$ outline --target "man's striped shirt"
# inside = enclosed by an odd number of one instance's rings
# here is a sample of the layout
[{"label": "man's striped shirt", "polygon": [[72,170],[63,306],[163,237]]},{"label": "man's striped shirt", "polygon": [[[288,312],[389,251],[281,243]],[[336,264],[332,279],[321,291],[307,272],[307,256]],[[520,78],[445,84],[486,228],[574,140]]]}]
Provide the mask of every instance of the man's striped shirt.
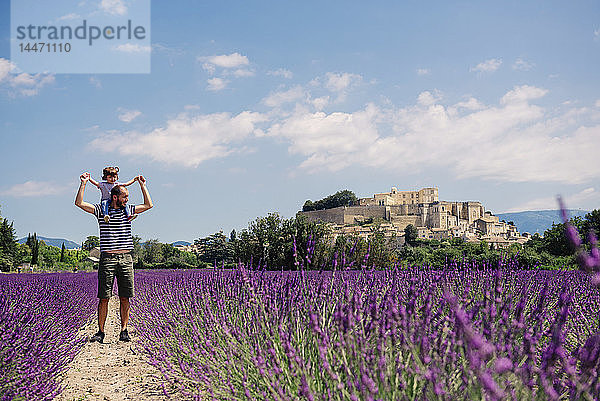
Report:
[{"label": "man's striped shirt", "polygon": [[[101,252],[119,250],[133,250],[133,243],[131,227],[131,222],[128,221],[123,209],[113,209],[109,203],[109,212],[110,220],[107,224],[104,220],[104,215],[100,204],[95,204],[94,214],[98,221],[100,232],[100,248]],[[129,209],[130,215],[133,216],[136,207],[130,205],[126,205]]]}]

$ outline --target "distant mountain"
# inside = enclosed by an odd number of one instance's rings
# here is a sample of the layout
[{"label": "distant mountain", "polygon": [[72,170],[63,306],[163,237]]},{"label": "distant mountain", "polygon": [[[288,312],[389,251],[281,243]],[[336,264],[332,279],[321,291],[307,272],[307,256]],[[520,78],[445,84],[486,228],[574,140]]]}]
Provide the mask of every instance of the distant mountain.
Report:
[{"label": "distant mountain", "polygon": [[[43,241],[47,245],[54,246],[60,248],[64,242],[66,249],[71,249],[80,248],[81,244],[65,239],[55,238],[49,238],[37,235],[37,239]],[[27,243],[27,236],[17,240],[21,244]]]},{"label": "distant mountain", "polygon": [[[511,213],[505,213],[497,214],[500,220],[503,220],[507,222],[513,221],[520,233],[527,232],[533,234],[537,232],[541,235],[548,229],[551,228],[553,223],[562,223],[562,219],[560,214],[560,210],[541,210],[537,211],[527,211]],[[583,218],[590,211],[571,209],[567,211],[569,218],[578,216]]]},{"label": "distant mountain", "polygon": [[172,243],[173,246],[187,246],[191,245],[191,243],[186,241],[177,241]]}]

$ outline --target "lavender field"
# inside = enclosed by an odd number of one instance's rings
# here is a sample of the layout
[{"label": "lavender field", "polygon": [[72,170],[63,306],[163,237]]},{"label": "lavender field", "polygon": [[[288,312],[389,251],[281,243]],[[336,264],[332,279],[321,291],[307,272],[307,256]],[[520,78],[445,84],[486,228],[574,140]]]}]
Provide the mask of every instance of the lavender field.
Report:
[{"label": "lavender field", "polygon": [[93,273],[60,273],[56,274],[0,274],[0,400],[38,400],[51,399],[61,391],[59,377],[87,339],[78,334],[78,330],[95,315],[96,295],[96,279]]},{"label": "lavender field", "polygon": [[[162,374],[166,387],[179,389],[176,399],[225,400],[482,400],[598,399],[599,310],[600,294],[583,271],[522,271],[506,260],[499,268],[454,265],[442,272],[423,267],[386,271],[278,272],[237,270],[136,271],[137,294],[132,305],[132,324],[135,328],[134,344]],[[77,335],[78,329],[95,316],[95,275],[87,274],[0,275],[0,399],[52,399],[60,390],[59,376],[86,339]]]},{"label": "lavender field", "polygon": [[598,399],[597,365],[599,348],[598,325],[600,295],[582,271],[521,271],[513,269],[461,269],[456,265],[454,270],[441,272],[422,268],[388,271],[284,273],[240,270],[225,271],[148,272],[137,276],[143,290],[135,300],[134,323],[138,329],[140,345],[150,360],[162,373],[166,383],[178,387],[182,394],[192,399],[242,400],[322,400],[495,400]]}]

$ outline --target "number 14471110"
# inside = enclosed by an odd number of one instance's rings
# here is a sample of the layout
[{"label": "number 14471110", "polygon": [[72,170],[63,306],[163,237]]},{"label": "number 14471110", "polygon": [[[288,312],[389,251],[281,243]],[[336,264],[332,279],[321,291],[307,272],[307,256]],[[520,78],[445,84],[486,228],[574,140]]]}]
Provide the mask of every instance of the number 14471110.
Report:
[{"label": "number 14471110", "polygon": [[67,53],[71,51],[71,44],[67,42],[65,43],[55,43],[37,42],[32,43],[19,43],[20,52],[32,52],[41,53],[45,52],[50,53]]}]

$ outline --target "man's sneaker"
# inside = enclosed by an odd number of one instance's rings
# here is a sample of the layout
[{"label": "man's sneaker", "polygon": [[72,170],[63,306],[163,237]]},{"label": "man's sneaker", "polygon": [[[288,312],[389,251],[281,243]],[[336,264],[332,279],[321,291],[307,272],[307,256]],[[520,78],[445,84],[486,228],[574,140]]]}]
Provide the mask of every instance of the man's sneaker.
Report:
[{"label": "man's sneaker", "polygon": [[110,216],[108,215],[104,215],[104,221],[105,223],[109,223],[110,219]]},{"label": "man's sneaker", "polygon": [[128,333],[127,329],[123,329],[125,330],[122,330],[119,337],[119,341],[129,342],[130,341],[130,337]]},{"label": "man's sneaker", "polygon": [[96,342],[103,343],[104,337],[105,337],[105,333],[101,331],[98,331],[97,333],[93,335],[90,339],[90,342]]}]

